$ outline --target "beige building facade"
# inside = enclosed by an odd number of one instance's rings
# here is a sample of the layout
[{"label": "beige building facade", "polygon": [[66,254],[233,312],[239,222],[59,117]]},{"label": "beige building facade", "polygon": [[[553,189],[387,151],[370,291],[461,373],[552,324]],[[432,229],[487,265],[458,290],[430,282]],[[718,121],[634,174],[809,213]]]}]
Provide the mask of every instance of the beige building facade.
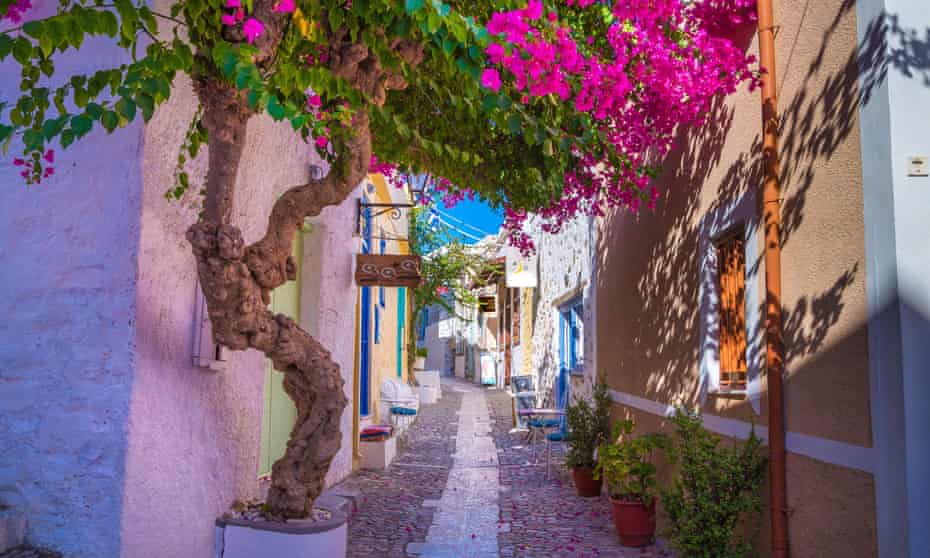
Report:
[{"label": "beige building facade", "polygon": [[[899,111],[926,105],[930,94],[918,65],[920,48],[908,42],[910,23],[920,37],[930,21],[912,2],[776,1],[778,90],[781,118],[782,226],[782,305],[784,318],[788,525],[791,556],[930,556],[927,535],[927,443],[920,438],[930,423],[919,401],[929,393],[927,349],[914,340],[930,343],[930,293],[925,252],[930,232],[922,220],[900,204],[905,197],[930,209],[930,178],[909,174],[903,144],[916,156],[930,150],[926,137],[909,133]],[[765,364],[765,286],[761,213],[761,111],[759,94],[742,91],[717,104],[704,127],[682,131],[656,182],[663,195],[655,212],[614,212],[599,221],[596,255],[596,375],[608,385],[615,403],[615,417],[634,417],[640,432],[669,429],[667,418],[677,404],[702,410],[707,428],[732,439],[745,439],[752,427],[765,440],[768,422]],[[756,546],[766,556],[770,545],[767,513]],[[753,28],[745,28],[743,39],[749,53],[759,52]],[[881,18],[893,5],[910,19]]]}]

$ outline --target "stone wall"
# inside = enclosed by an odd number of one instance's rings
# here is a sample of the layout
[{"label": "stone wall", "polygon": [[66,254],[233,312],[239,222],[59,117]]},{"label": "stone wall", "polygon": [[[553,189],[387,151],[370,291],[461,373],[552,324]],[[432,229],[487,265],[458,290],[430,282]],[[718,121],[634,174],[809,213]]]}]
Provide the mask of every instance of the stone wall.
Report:
[{"label": "stone wall", "polygon": [[538,251],[538,287],[534,292],[536,310],[532,333],[532,369],[537,375],[537,383],[546,400],[539,403],[554,404],[554,387],[560,367],[559,324],[559,306],[579,297],[584,303],[584,342],[583,353],[584,374],[572,376],[572,393],[580,395],[589,393],[594,371],[593,363],[594,351],[594,309],[591,285],[592,266],[591,255],[593,232],[589,218],[579,217],[566,224],[558,234],[552,235],[538,231],[534,234]]}]

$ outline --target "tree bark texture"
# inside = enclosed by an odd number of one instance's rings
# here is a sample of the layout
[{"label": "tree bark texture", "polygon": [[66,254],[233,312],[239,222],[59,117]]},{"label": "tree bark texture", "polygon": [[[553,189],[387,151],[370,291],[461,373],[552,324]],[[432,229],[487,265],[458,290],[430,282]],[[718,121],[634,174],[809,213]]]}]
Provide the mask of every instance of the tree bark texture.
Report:
[{"label": "tree bark texture", "polygon": [[[209,167],[207,175],[205,209],[201,220],[187,231],[187,239],[191,243],[216,342],[234,350],[256,349],[264,353],[284,375],[283,387],[297,408],[297,418],[283,457],[274,463],[267,503],[273,518],[303,518],[311,513],[313,502],[323,489],[325,476],[341,445],[340,418],[348,402],[344,394],[344,380],[329,351],[287,316],[268,310],[271,290],[296,277],[297,266],[291,255],[294,238],[307,217],[318,215],[326,206],[340,204],[366,176],[372,155],[368,112],[358,110],[353,121],[353,133],[326,177],[291,188],[274,203],[264,237],[253,245],[245,246],[240,229],[230,223],[237,174],[245,144],[247,123],[252,114],[242,92],[219,80],[195,80],[197,93],[204,108],[203,121],[209,135]],[[332,40],[330,69],[363,92],[372,104],[383,104],[387,90],[407,86],[402,77],[384,69],[365,45],[348,43],[337,33]],[[393,45],[398,56],[413,66],[422,61],[422,48],[398,40]],[[266,33],[265,37],[279,37],[265,46],[272,51],[278,45],[283,24]]]}]

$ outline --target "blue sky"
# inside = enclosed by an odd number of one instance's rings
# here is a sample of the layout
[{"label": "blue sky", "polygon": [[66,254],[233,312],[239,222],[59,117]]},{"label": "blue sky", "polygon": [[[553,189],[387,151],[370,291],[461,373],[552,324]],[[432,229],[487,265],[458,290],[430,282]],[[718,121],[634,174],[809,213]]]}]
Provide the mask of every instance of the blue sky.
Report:
[{"label": "blue sky", "polygon": [[[477,200],[473,201],[466,200],[459,202],[456,206],[446,209],[441,202],[437,204],[436,208],[439,212],[441,218],[450,225],[476,237],[481,237],[485,235],[474,229],[476,228],[488,234],[496,234],[503,220],[503,212],[499,210],[494,210],[484,203]],[[465,243],[472,243],[476,241],[464,235],[459,235]],[[462,223],[467,223],[470,227]]]}]

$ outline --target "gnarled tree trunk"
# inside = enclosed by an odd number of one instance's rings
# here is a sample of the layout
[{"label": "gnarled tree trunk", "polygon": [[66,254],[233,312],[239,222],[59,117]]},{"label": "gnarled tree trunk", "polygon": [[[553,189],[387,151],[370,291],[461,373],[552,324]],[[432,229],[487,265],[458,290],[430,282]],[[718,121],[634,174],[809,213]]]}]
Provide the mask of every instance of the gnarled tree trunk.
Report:
[{"label": "gnarled tree trunk", "polygon": [[[366,176],[372,153],[368,114],[363,110],[356,113],[353,123],[353,137],[343,147],[328,176],[289,189],[273,206],[264,238],[246,247],[239,229],[230,223],[236,179],[246,137],[246,126],[252,114],[243,93],[227,83],[211,80],[196,81],[197,93],[204,108],[203,119],[209,135],[209,165],[203,218],[188,231],[216,342],[234,350],[256,349],[263,352],[285,376],[283,386],[297,407],[297,418],[283,457],[274,463],[267,503],[274,518],[306,518],[323,487],[325,475],[341,444],[340,420],[347,403],[339,367],[332,359],[329,351],[288,317],[269,311],[270,291],[295,277],[297,267],[291,256],[292,243],[305,218],[319,214],[326,206],[342,203]],[[372,104],[383,104],[387,89],[399,89],[406,85],[401,76],[382,69],[375,55],[363,44],[345,42],[345,34],[335,33],[332,43],[330,69],[362,91]],[[397,40],[395,50],[408,64],[417,65],[422,58],[422,48]],[[267,48],[276,48],[277,42],[272,40]]]}]

